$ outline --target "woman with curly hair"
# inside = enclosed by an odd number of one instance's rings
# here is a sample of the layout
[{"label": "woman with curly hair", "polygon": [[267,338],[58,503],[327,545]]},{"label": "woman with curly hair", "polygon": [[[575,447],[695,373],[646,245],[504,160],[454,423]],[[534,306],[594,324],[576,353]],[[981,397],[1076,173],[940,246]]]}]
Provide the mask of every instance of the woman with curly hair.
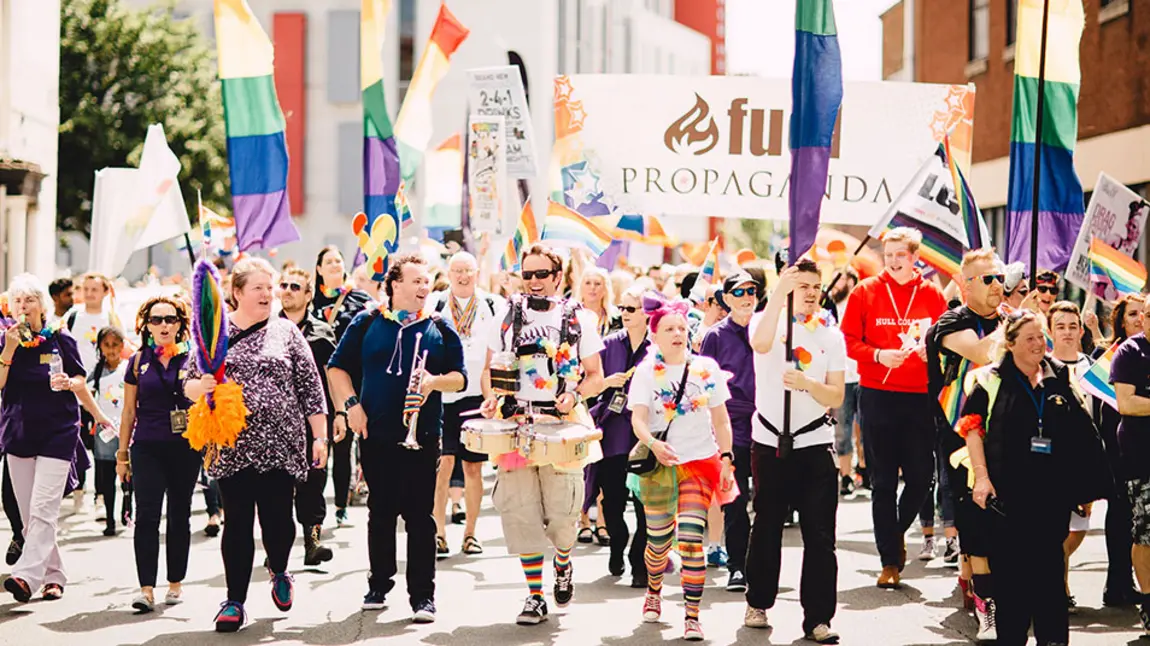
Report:
[{"label": "woman with curly hair", "polygon": [[165,599],[167,606],[179,603],[189,558],[191,501],[200,468],[201,455],[191,448],[183,435],[187,425],[187,409],[192,405],[182,392],[190,354],[190,315],[185,302],[166,296],[157,296],[146,301],[138,311],[135,329],[142,341],[142,348],[130,358],[124,377],[124,400],[120,426],[119,449],[116,454],[116,473],[123,481],[132,478],[136,500],[135,557],[140,594],[131,605],[141,613],[153,611],[155,604],[154,591],[158,570],[160,517],[167,497],[166,550],[168,589]]}]

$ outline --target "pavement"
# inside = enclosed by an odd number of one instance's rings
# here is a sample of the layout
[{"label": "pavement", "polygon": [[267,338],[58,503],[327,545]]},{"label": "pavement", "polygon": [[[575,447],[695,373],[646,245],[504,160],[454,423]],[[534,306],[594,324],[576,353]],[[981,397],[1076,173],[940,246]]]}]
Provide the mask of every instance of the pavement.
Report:
[{"label": "pavement", "polygon": [[[304,568],[301,537],[293,550],[291,565],[295,579],[295,607],[286,615],[274,609],[257,542],[256,566],[248,603],[249,625],[235,635],[216,635],[211,621],[226,593],[218,538],[207,538],[201,530],[206,520],[197,494],[191,560],[181,605],[164,607],[148,615],[136,615],[129,605],[138,591],[130,529],[105,538],[89,493],[83,510],[74,513],[69,499],[61,518],[61,545],[70,581],[62,601],[15,604],[6,593],[0,600],[0,644],[26,646],[135,644],[173,646],[299,644],[332,646],[350,644],[426,644],[434,646],[581,646],[597,644],[638,646],[682,639],[682,598],[677,575],[668,577],[664,590],[664,623],[646,624],[641,621],[642,591],[629,589],[629,576],[619,580],[607,574],[608,548],[579,544],[574,555],[575,601],[564,610],[551,602],[552,570],[546,567],[544,581],[551,612],[550,622],[528,628],[513,624],[527,592],[517,558],[506,553],[496,513],[486,498],[477,533],[486,550],[481,556],[461,556],[462,526],[449,526],[448,539],[454,555],[438,564],[437,591],[438,619],[433,625],[413,625],[402,579],[382,612],[362,612],[359,606],[366,588],[366,507],[350,507],[350,526],[335,528],[331,506],[324,541],[335,550],[335,558],[320,568]],[[867,646],[973,644],[976,622],[961,606],[954,570],[943,568],[941,561],[908,563],[902,590],[886,591],[875,588],[879,566],[872,539],[869,500],[863,497],[843,501],[838,511],[839,605],[833,626],[845,644]],[[771,631],[743,628],[743,596],[723,590],[727,572],[709,568],[700,619],[710,644],[804,644],[797,588],[801,563],[800,529],[787,529],[780,600],[769,613]],[[1071,585],[1081,609],[1071,620],[1071,642],[1077,646],[1150,645],[1141,639],[1135,610],[1101,608],[1106,562],[1102,523],[1105,506],[1095,506],[1094,528],[1071,562]],[[916,529],[907,540],[913,558],[919,547]],[[0,531],[4,545],[10,536]]]}]

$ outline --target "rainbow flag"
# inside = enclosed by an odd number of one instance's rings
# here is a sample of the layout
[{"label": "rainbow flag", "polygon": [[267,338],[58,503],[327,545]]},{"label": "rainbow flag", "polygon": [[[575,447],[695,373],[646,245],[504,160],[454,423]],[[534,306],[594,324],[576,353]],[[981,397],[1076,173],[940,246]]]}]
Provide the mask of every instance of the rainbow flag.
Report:
[{"label": "rainbow flag", "polygon": [[245,0],[214,0],[214,13],[218,59],[218,73],[221,81],[227,142],[227,154],[239,250],[270,248],[300,240],[300,234],[292,221],[287,186],[289,160],[285,136],[285,121],[274,86],[274,47]]},{"label": "rainbow flag", "polygon": [[424,227],[460,228],[461,224],[464,156],[462,149],[462,136],[457,132],[442,143],[426,157],[425,174],[427,188],[425,201],[427,206],[423,223]]},{"label": "rainbow flag", "polygon": [[1088,254],[1090,261],[1090,270],[1092,281],[1096,283],[1111,283],[1119,295],[1140,294],[1147,281],[1147,271],[1142,264],[1096,238],[1092,238]]},{"label": "rainbow flag", "polygon": [[588,219],[565,206],[553,201],[549,201],[547,214],[540,240],[560,241],[584,247],[597,257],[603,253],[612,242],[612,237]]},{"label": "rainbow flag", "polygon": [[432,114],[432,99],[438,84],[448,73],[451,56],[470,33],[447,8],[445,4],[441,4],[438,16],[425,49],[411,81],[395,125],[395,137],[398,144],[401,175],[406,180],[410,180],[420,165],[433,133]]},{"label": "rainbow flag", "polygon": [[967,248],[974,250],[983,248],[989,244],[988,230],[983,217],[971,192],[967,181],[952,152],[949,133],[944,136],[943,147],[947,164],[952,178],[956,201],[960,207],[960,211],[968,237]]},{"label": "rainbow flag", "polygon": [[[1037,141],[1036,129],[1042,29],[1044,22],[1044,0],[1018,0],[1013,114],[1006,233],[1006,263],[1020,261],[1029,264],[1031,244],[1037,245],[1037,268],[1031,268],[1031,275],[1040,268],[1062,271],[1067,265],[1084,218],[1083,189],[1075,171],[1073,155],[1078,134],[1077,106],[1081,79],[1079,52],[1085,17],[1082,0],[1055,0],[1049,4],[1044,94],[1044,128],[1041,142]],[[1031,241],[1035,164],[1041,146],[1041,178],[1038,204],[1039,240]]]},{"label": "rainbow flag", "polygon": [[396,211],[400,214],[401,224],[401,231],[406,232],[410,226],[414,224],[412,213],[406,195],[406,186],[405,182],[401,181],[395,199]]},{"label": "rainbow flag", "polygon": [[1082,389],[1096,398],[1103,401],[1116,410],[1117,406],[1115,389],[1110,382],[1111,363],[1120,344],[1116,343],[1096,360],[1089,370],[1079,377],[1079,384]]},{"label": "rainbow flag", "polygon": [[398,249],[401,218],[398,208],[401,185],[397,147],[387,109],[383,76],[382,54],[387,35],[387,19],[391,6],[391,0],[361,0],[361,85],[363,105],[364,137],[364,211],[353,219],[353,230],[375,280],[382,280],[386,272],[388,256]]},{"label": "rainbow flag", "polygon": [[530,199],[528,199],[522,210],[516,229],[508,241],[507,246],[501,258],[501,270],[506,271],[518,271],[520,267],[520,257],[522,252],[526,247],[540,239],[539,232]]},{"label": "rainbow flag", "polygon": [[964,253],[964,247],[962,243],[943,231],[924,222],[900,212],[896,212],[887,225],[887,230],[899,227],[909,227],[919,230],[922,234],[923,239],[920,249],[920,259],[926,264],[946,276],[953,276],[960,273],[961,260]]},{"label": "rainbow flag", "polygon": [[701,267],[697,282],[707,285],[711,284],[715,281],[716,277],[718,254],[718,240],[717,236],[711,243],[705,259]]}]

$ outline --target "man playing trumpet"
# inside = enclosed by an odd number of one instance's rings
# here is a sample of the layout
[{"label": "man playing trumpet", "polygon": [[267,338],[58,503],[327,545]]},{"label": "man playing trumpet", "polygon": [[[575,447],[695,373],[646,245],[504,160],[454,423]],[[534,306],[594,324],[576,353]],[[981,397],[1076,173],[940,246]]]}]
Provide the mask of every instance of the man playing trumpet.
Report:
[{"label": "man playing trumpet", "polygon": [[[348,328],[327,367],[336,414],[345,416],[350,429],[361,437],[361,466],[370,491],[379,493],[368,498],[369,587],[362,606],[364,610],[382,610],[396,574],[396,519],[402,514],[408,535],[406,579],[410,603],[417,623],[431,623],[435,617],[434,592],[436,524],[432,516],[443,409],[440,393],[461,391],[467,385],[462,344],[453,326],[439,315],[423,311],[430,285],[427,262],[413,253],[395,258],[383,282],[391,308],[361,312]],[[363,401],[357,396],[351,375],[361,376]],[[403,483],[403,490],[392,490],[396,482]],[[415,384],[419,393],[408,393]]]},{"label": "man playing trumpet", "polygon": [[[527,412],[558,417],[568,415],[581,400],[581,392],[602,392],[602,369],[599,353],[604,347],[594,314],[570,300],[555,297],[562,277],[562,259],[546,245],[534,244],[525,251],[521,266],[526,295],[515,297],[497,318],[504,323],[491,333],[482,385],[485,399],[481,411],[488,419],[502,412],[504,419]],[[570,561],[584,494],[583,465],[536,465],[522,460],[518,451],[494,457],[499,467],[493,501],[500,514],[508,551],[519,555],[530,593],[516,623],[530,626],[546,620],[548,612],[542,589],[544,552],[549,542],[554,549],[555,584],[553,597],[557,606],[566,607],[573,595],[573,568]],[[492,384],[493,369],[503,397],[503,407]]]}]

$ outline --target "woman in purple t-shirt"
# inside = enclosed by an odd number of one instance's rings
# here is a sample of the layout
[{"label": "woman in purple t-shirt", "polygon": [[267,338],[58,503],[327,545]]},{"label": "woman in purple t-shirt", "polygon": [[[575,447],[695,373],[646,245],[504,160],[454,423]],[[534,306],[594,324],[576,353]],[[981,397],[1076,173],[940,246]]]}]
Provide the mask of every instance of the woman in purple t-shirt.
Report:
[{"label": "woman in purple t-shirt", "polygon": [[159,558],[159,531],[162,507],[167,498],[166,553],[168,589],[165,599],[167,605],[179,604],[189,559],[191,501],[200,468],[201,454],[192,449],[182,434],[186,429],[186,412],[192,403],[183,395],[183,384],[189,359],[190,316],[186,304],[172,297],[160,296],[147,300],[137,313],[136,330],[142,341],[142,349],[130,358],[124,378],[124,405],[119,432],[120,438],[116,470],[122,480],[133,479],[136,503],[136,522],[134,548],[140,593],[131,606],[142,614],[153,610]]},{"label": "woman in purple t-shirt", "polygon": [[84,371],[75,340],[57,324],[47,326],[48,296],[40,280],[28,273],[14,278],[8,291],[12,312],[19,323],[8,328],[0,341],[0,449],[5,453],[13,489],[24,527],[24,549],[3,587],[19,602],[27,602],[42,584],[44,600],[60,599],[66,579],[57,540],[57,517],[80,441],[79,404],[71,388],[84,386]]}]

